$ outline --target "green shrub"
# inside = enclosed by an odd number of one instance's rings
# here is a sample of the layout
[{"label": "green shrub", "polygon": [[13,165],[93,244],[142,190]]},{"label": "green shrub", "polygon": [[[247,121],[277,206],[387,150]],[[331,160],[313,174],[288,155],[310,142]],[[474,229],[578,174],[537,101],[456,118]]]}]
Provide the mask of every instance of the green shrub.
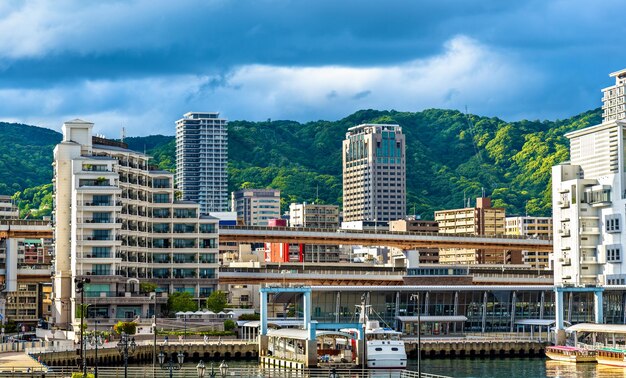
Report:
[{"label": "green shrub", "polygon": [[118,323],[114,325],[114,330],[117,334],[121,334],[123,332],[130,335],[134,335],[136,332],[136,323],[132,322],[125,322],[119,321]]},{"label": "green shrub", "polygon": [[231,331],[235,329],[236,328],[236,324],[233,320],[229,319],[226,319],[224,322],[224,330],[227,331]]},{"label": "green shrub", "polygon": [[247,321],[261,320],[260,319],[260,314],[243,314],[238,317],[238,320]]},{"label": "green shrub", "polygon": [[[82,372],[73,372],[71,376],[71,378],[85,378],[85,377]],[[86,378],[94,378],[94,374],[92,373],[87,373]]]}]

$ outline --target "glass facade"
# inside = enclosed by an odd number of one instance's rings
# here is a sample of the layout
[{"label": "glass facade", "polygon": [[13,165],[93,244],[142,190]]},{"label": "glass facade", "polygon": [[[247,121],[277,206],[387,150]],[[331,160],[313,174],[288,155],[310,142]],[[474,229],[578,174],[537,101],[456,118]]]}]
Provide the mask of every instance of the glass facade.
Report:
[{"label": "glass facade", "polygon": [[[343,322],[348,323],[358,321],[356,308],[364,295],[374,314],[388,325],[397,329],[403,328],[407,332],[414,332],[413,328],[402,325],[398,317],[416,317],[419,308],[422,317],[426,316],[437,321],[425,321],[424,334],[443,334],[463,331],[467,333],[498,332],[513,332],[516,328],[516,322],[523,320],[556,319],[555,294],[552,288],[539,287],[519,289],[502,287],[476,287],[476,289],[459,289],[421,286],[414,290],[408,288],[392,289],[362,287],[362,291],[318,287],[313,289],[311,315],[313,320],[321,322]],[[590,292],[565,292],[564,297],[564,320],[573,324],[594,322],[594,294]],[[608,324],[626,324],[625,316],[626,290],[605,290],[603,294],[603,303],[604,321]],[[274,312],[270,316],[284,316],[284,309],[297,314],[302,314],[301,295],[295,294],[284,303],[277,303],[269,310]],[[452,316],[468,318],[462,321],[445,320]],[[417,303],[417,292],[420,299],[419,307]]]}]

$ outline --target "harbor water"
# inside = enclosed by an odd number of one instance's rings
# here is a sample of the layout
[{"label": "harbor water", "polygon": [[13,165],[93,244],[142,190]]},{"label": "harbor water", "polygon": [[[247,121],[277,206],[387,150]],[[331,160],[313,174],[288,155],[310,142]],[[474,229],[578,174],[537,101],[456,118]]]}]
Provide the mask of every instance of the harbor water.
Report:
[{"label": "harbor water", "polygon": [[[568,378],[572,377],[589,378],[601,378],[626,377],[626,368],[610,367],[593,363],[570,363],[554,361],[542,357],[524,358],[473,358],[427,359],[421,360],[422,372],[459,378],[538,378],[542,377],[557,378]],[[417,371],[416,361],[411,361],[409,368]]]},{"label": "harbor water", "polygon": [[[459,358],[425,359],[421,360],[422,372],[432,374],[460,378],[540,378],[544,377],[553,378],[614,378],[621,377],[626,378],[626,368],[612,367],[605,366],[594,363],[581,363],[577,364],[552,361],[542,357],[524,358],[506,357],[508,358]],[[236,368],[246,368],[253,369],[259,365],[254,361],[228,361],[229,366]],[[417,360],[410,360],[409,370],[417,371]],[[194,367],[195,363],[188,362],[189,368]],[[219,361],[214,361],[215,366],[219,365]],[[381,377],[388,377],[382,372]]]}]

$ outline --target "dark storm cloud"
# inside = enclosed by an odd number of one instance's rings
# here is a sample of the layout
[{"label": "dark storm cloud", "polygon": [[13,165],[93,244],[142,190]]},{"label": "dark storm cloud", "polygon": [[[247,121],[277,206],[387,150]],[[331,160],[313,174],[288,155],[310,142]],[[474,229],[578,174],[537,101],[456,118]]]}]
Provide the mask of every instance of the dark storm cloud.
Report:
[{"label": "dark storm cloud", "polygon": [[152,123],[140,133],[171,133],[172,121],[189,109],[223,111],[227,117],[242,119],[291,118],[301,120],[339,118],[361,107],[392,108],[415,111],[425,107],[462,107],[469,104],[470,110],[507,119],[565,117],[599,106],[600,88],[611,84],[607,73],[626,67],[626,52],[622,47],[626,26],[618,17],[621,2],[555,1],[400,1],[320,0],[200,1],[36,1],[0,2],[0,119],[33,122],[47,126],[58,126],[64,119],[75,116],[91,117],[94,122],[118,124],[133,118]]}]

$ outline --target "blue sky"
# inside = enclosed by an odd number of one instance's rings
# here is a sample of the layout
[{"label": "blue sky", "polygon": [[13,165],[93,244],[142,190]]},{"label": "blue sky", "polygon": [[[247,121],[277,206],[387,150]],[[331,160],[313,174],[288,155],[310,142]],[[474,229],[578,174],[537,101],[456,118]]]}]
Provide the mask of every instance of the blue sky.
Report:
[{"label": "blue sky", "polygon": [[298,121],[335,120],[365,108],[417,111],[432,107],[458,109],[506,120],[564,118],[600,106],[601,89],[614,84],[607,74],[626,67],[626,25],[622,18],[622,1],[520,1],[459,1],[265,0],[152,0],[118,1],[10,0],[0,2],[0,120],[27,123],[60,130],[61,122],[78,117],[95,123],[96,131],[110,137],[119,137],[122,125],[130,136],[156,134],[174,135],[174,121],[187,111],[218,111],[231,120],[293,119]]}]

